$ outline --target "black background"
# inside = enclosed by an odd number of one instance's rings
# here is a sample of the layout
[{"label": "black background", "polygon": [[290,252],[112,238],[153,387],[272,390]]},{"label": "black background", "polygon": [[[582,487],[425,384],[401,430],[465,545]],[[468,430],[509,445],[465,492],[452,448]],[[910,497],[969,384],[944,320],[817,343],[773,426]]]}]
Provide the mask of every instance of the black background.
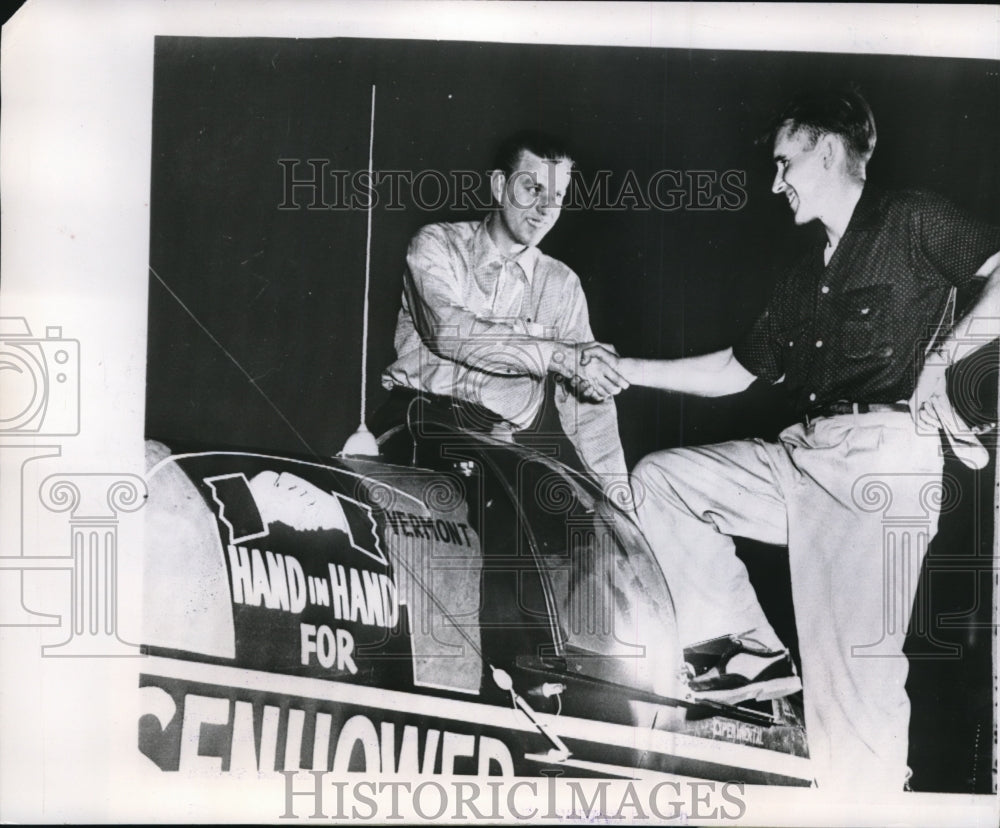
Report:
[{"label": "black background", "polygon": [[[366,222],[365,210],[307,209],[309,194],[296,190],[299,209],[279,209],[286,196],[282,159],[326,159],[330,169],[367,169],[371,84],[377,85],[374,167],[378,170],[487,170],[498,140],[516,129],[539,128],[570,139],[582,175],[608,170],[619,185],[629,169],[643,182],[658,170],[745,171],[747,199],[741,210],[566,210],[541,249],[570,265],[582,278],[595,335],[630,356],[673,357],[724,348],[749,327],[765,301],[779,268],[810,230],[795,230],[785,200],[771,195],[770,147],[754,145],[777,108],[802,87],[856,81],[875,111],[880,136],[868,177],[882,186],[927,186],[993,223],[1000,221],[1000,81],[996,62],[879,56],[337,39],[158,38],[155,51],[146,433],[162,440],[325,456],[334,455],[358,424]],[[938,790],[989,790],[992,731],[989,635],[969,622],[936,633],[966,646],[961,659],[914,660],[912,670],[914,787]],[[654,449],[776,432],[789,418],[775,390],[757,385],[744,395],[712,401],[631,388],[617,398],[628,465]],[[369,412],[384,400],[378,374],[394,357],[392,341],[407,241],[426,222],[476,218],[467,210],[417,208],[404,187],[403,210],[374,209],[367,383]],[[985,554],[984,567],[932,578],[934,611],[964,612],[989,625],[992,466],[977,478],[956,465],[963,503],[945,518],[931,555]],[[751,573],[774,598],[778,626],[789,626],[785,560],[771,550],[755,550],[766,564]]]}]

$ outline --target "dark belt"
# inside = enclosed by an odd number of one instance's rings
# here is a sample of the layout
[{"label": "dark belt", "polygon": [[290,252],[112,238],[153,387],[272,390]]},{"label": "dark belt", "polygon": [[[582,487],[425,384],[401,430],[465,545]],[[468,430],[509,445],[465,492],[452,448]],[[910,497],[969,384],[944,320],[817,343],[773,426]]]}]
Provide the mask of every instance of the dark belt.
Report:
[{"label": "dark belt", "polygon": [[[455,398],[418,391],[401,386],[395,386],[390,393],[390,397],[385,406],[386,412],[378,411],[374,419],[385,419],[393,421],[379,424],[384,428],[395,424],[405,422],[409,413],[419,418],[430,418],[459,426],[469,430],[489,433],[494,425],[503,421],[502,417],[494,412],[480,405]],[[416,404],[411,407],[412,400],[417,400]]]},{"label": "dark belt", "polygon": [[835,401],[812,409],[804,415],[804,421],[807,426],[814,420],[825,417],[850,414],[861,414],[885,412],[910,413],[909,405],[905,403],[855,403],[843,401]]}]

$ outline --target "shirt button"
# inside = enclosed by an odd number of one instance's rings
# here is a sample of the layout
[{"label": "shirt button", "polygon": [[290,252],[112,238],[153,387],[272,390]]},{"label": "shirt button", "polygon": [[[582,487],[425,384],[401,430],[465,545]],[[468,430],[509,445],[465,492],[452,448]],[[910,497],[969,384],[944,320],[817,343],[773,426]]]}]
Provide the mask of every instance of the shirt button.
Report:
[{"label": "shirt button", "polygon": [[794,341],[790,340],[788,343],[788,347],[793,347],[794,343]]},{"label": "shirt button", "polygon": [[817,340],[815,344],[815,345],[817,348],[821,348],[823,345],[823,341],[821,340]]},{"label": "shirt button", "polygon": [[815,393],[811,393],[809,396],[809,400],[813,403],[816,399],[816,395]]},{"label": "shirt button", "polygon": [[830,288],[828,288],[830,287],[825,285],[821,287],[821,293],[825,294],[829,293]]}]

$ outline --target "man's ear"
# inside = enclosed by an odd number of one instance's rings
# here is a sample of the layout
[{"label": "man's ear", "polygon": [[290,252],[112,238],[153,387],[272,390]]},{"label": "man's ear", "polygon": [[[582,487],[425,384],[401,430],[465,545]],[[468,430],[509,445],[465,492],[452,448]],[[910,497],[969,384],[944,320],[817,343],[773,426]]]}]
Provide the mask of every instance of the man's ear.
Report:
[{"label": "man's ear", "polygon": [[491,187],[491,192],[494,200],[498,205],[502,205],[504,191],[506,184],[506,174],[501,170],[493,170],[490,175]]},{"label": "man's ear", "polygon": [[842,139],[838,136],[831,133],[826,133],[820,137],[818,147],[824,168],[828,170],[834,165],[834,163],[841,154],[847,154]]}]

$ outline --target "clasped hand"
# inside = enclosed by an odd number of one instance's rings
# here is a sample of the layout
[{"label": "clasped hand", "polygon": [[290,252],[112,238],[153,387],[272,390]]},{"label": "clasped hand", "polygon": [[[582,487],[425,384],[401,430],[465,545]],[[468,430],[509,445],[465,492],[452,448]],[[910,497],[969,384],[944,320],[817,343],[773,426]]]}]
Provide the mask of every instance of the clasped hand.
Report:
[{"label": "clasped hand", "polygon": [[596,342],[578,343],[573,346],[576,356],[576,372],[570,379],[570,383],[577,394],[585,399],[595,402],[601,402],[619,393],[630,385],[620,372],[620,358],[612,346]]},{"label": "clasped hand", "polygon": [[909,404],[916,426],[935,431],[939,429],[943,431],[954,452],[965,465],[975,469],[984,468],[988,461],[988,453],[977,436],[994,427],[995,423],[971,428],[955,411],[948,394],[947,381],[948,358],[941,354],[933,353],[928,356],[917,382]]},{"label": "clasped hand", "polygon": [[918,379],[914,392],[909,401],[910,412],[916,424],[930,430],[942,430],[952,435],[963,434],[977,436],[990,430],[996,424],[988,424],[981,426],[968,426],[958,414],[950,400],[947,384],[947,371],[952,361],[944,355],[933,351],[927,357]]}]

